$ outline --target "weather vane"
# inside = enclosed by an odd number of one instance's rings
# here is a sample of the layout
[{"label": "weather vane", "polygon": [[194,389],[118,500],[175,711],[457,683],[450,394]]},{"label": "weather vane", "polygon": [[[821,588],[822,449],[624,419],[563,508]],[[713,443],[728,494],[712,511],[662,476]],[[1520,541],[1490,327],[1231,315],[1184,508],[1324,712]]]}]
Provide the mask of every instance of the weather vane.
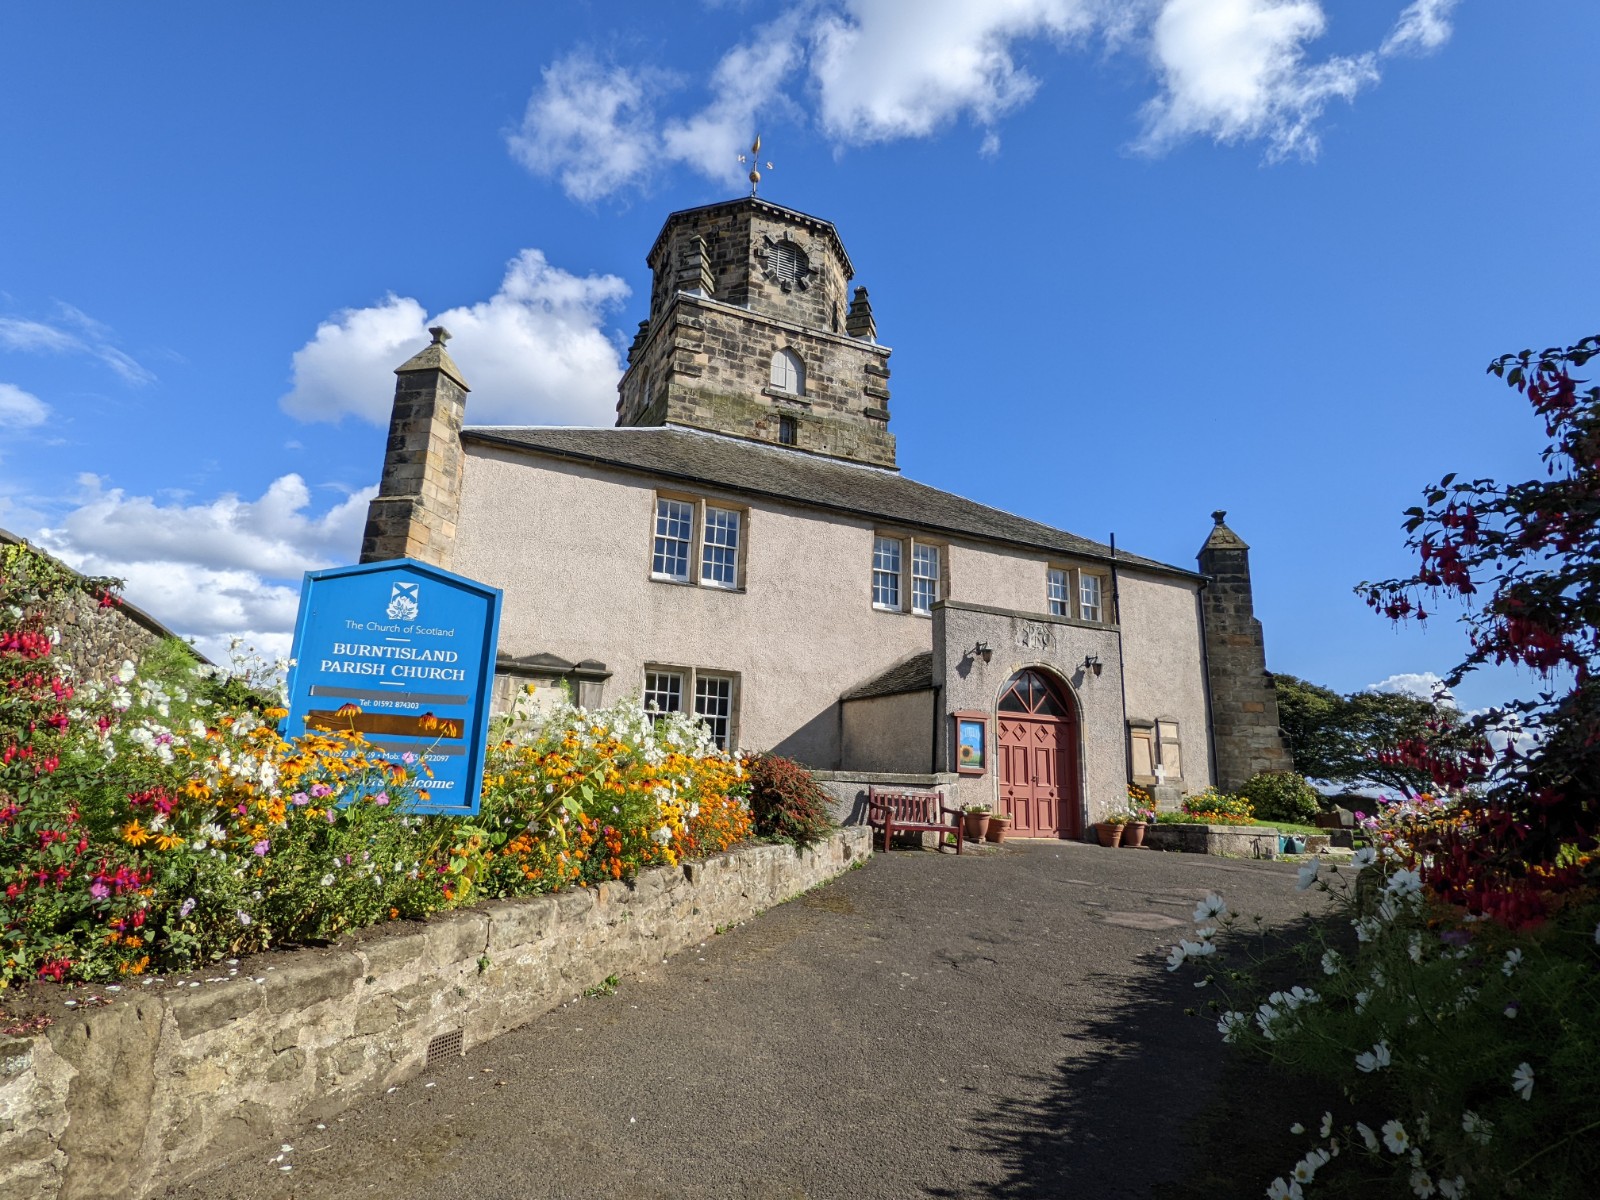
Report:
[{"label": "weather vane", "polygon": [[[762,176],[758,168],[762,165],[758,160],[761,148],[761,138],[758,133],[752,144],[749,156],[742,154],[738,155],[738,160],[741,165],[747,162],[751,163],[751,169],[748,176],[751,186],[751,195],[755,196]],[[765,163],[766,170],[770,171],[774,169],[773,163],[769,161]]]}]

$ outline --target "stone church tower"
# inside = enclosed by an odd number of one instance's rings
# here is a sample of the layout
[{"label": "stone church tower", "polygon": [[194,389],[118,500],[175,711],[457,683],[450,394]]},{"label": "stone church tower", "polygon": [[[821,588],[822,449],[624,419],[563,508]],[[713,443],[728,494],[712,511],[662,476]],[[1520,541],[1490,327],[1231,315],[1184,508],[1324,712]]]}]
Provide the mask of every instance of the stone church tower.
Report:
[{"label": "stone church tower", "polygon": [[1197,557],[1200,572],[1211,579],[1202,592],[1208,681],[1211,697],[1217,787],[1226,792],[1235,792],[1256,772],[1293,770],[1292,759],[1281,735],[1275,690],[1266,668],[1262,623],[1254,616],[1248,545],[1224,523],[1225,511],[1213,512],[1215,525]]},{"label": "stone church tower", "polygon": [[846,295],[854,270],[832,223],[751,196],[671,214],[646,258],[653,275],[649,320],[640,323],[619,388],[618,425],[691,427],[883,467],[896,466],[894,437],[889,433],[888,348],[877,344],[875,325],[865,287]]}]

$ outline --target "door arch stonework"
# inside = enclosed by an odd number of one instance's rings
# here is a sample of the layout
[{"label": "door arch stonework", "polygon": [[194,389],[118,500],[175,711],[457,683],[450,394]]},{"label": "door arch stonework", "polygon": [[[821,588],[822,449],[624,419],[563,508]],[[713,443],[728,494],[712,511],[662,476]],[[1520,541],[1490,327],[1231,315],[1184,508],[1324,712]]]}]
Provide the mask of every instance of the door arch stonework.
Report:
[{"label": "door arch stonework", "polygon": [[1068,688],[1042,667],[1027,667],[1008,678],[996,703],[995,721],[999,812],[1011,818],[1011,831],[1015,836],[1077,838],[1081,835],[1080,758],[1080,730],[1074,698]]}]

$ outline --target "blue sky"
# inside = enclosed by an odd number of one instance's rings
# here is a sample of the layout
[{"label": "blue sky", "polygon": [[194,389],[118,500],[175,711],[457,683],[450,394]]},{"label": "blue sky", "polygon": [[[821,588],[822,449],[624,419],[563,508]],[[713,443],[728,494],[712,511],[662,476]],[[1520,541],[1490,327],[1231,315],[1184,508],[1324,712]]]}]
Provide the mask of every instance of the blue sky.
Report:
[{"label": "blue sky", "polygon": [[[0,525],[41,540],[76,564],[129,578],[128,596],[214,651],[231,631],[284,650],[302,570],[352,560],[382,450],[392,371],[442,315],[473,391],[469,420],[609,424],[621,354],[647,304],[645,254],[666,212],[741,194],[737,153],[759,127],[773,163],[762,194],[835,221],[873,299],[882,341],[894,347],[893,429],[910,476],[1153,557],[1190,564],[1218,507],[1250,544],[1270,666],[1347,690],[1398,675],[1444,671],[1461,653],[1454,627],[1394,632],[1351,595],[1353,583],[1409,570],[1398,523],[1422,485],[1447,471],[1508,478],[1534,475],[1540,431],[1514,395],[1482,374],[1493,355],[1594,333],[1600,133],[1591,85],[1600,6],[1574,0],[1529,5],[1281,0],[921,0],[820,0],[810,3],[427,5],[390,3],[11,7],[0,138]],[[1499,673],[1462,688],[1463,705],[1482,706],[1526,684]]]}]

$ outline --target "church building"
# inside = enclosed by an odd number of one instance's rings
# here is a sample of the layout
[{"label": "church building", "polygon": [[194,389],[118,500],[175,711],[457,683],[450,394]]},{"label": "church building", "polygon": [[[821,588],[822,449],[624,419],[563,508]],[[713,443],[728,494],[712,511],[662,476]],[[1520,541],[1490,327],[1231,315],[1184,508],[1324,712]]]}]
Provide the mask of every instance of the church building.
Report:
[{"label": "church building", "polygon": [[412,557],[504,589],[496,701],[564,686],[584,706],[637,697],[656,709],[696,712],[725,747],[782,753],[815,770],[849,816],[872,783],[943,787],[957,804],[986,802],[1012,817],[1015,835],[1078,838],[1107,811],[1124,806],[1129,781],[1151,787],[1165,805],[1213,783],[1233,789],[1256,771],[1289,767],[1249,585],[1248,548],[1216,514],[1194,570],[1145,558],[910,480],[899,472],[890,420],[890,348],[880,343],[872,305],[833,224],[752,196],[671,214],[649,252],[650,310],[630,348],[613,429],[466,425],[469,385],[445,348],[446,331],[400,367],[379,495],[371,503],[361,560]]}]

